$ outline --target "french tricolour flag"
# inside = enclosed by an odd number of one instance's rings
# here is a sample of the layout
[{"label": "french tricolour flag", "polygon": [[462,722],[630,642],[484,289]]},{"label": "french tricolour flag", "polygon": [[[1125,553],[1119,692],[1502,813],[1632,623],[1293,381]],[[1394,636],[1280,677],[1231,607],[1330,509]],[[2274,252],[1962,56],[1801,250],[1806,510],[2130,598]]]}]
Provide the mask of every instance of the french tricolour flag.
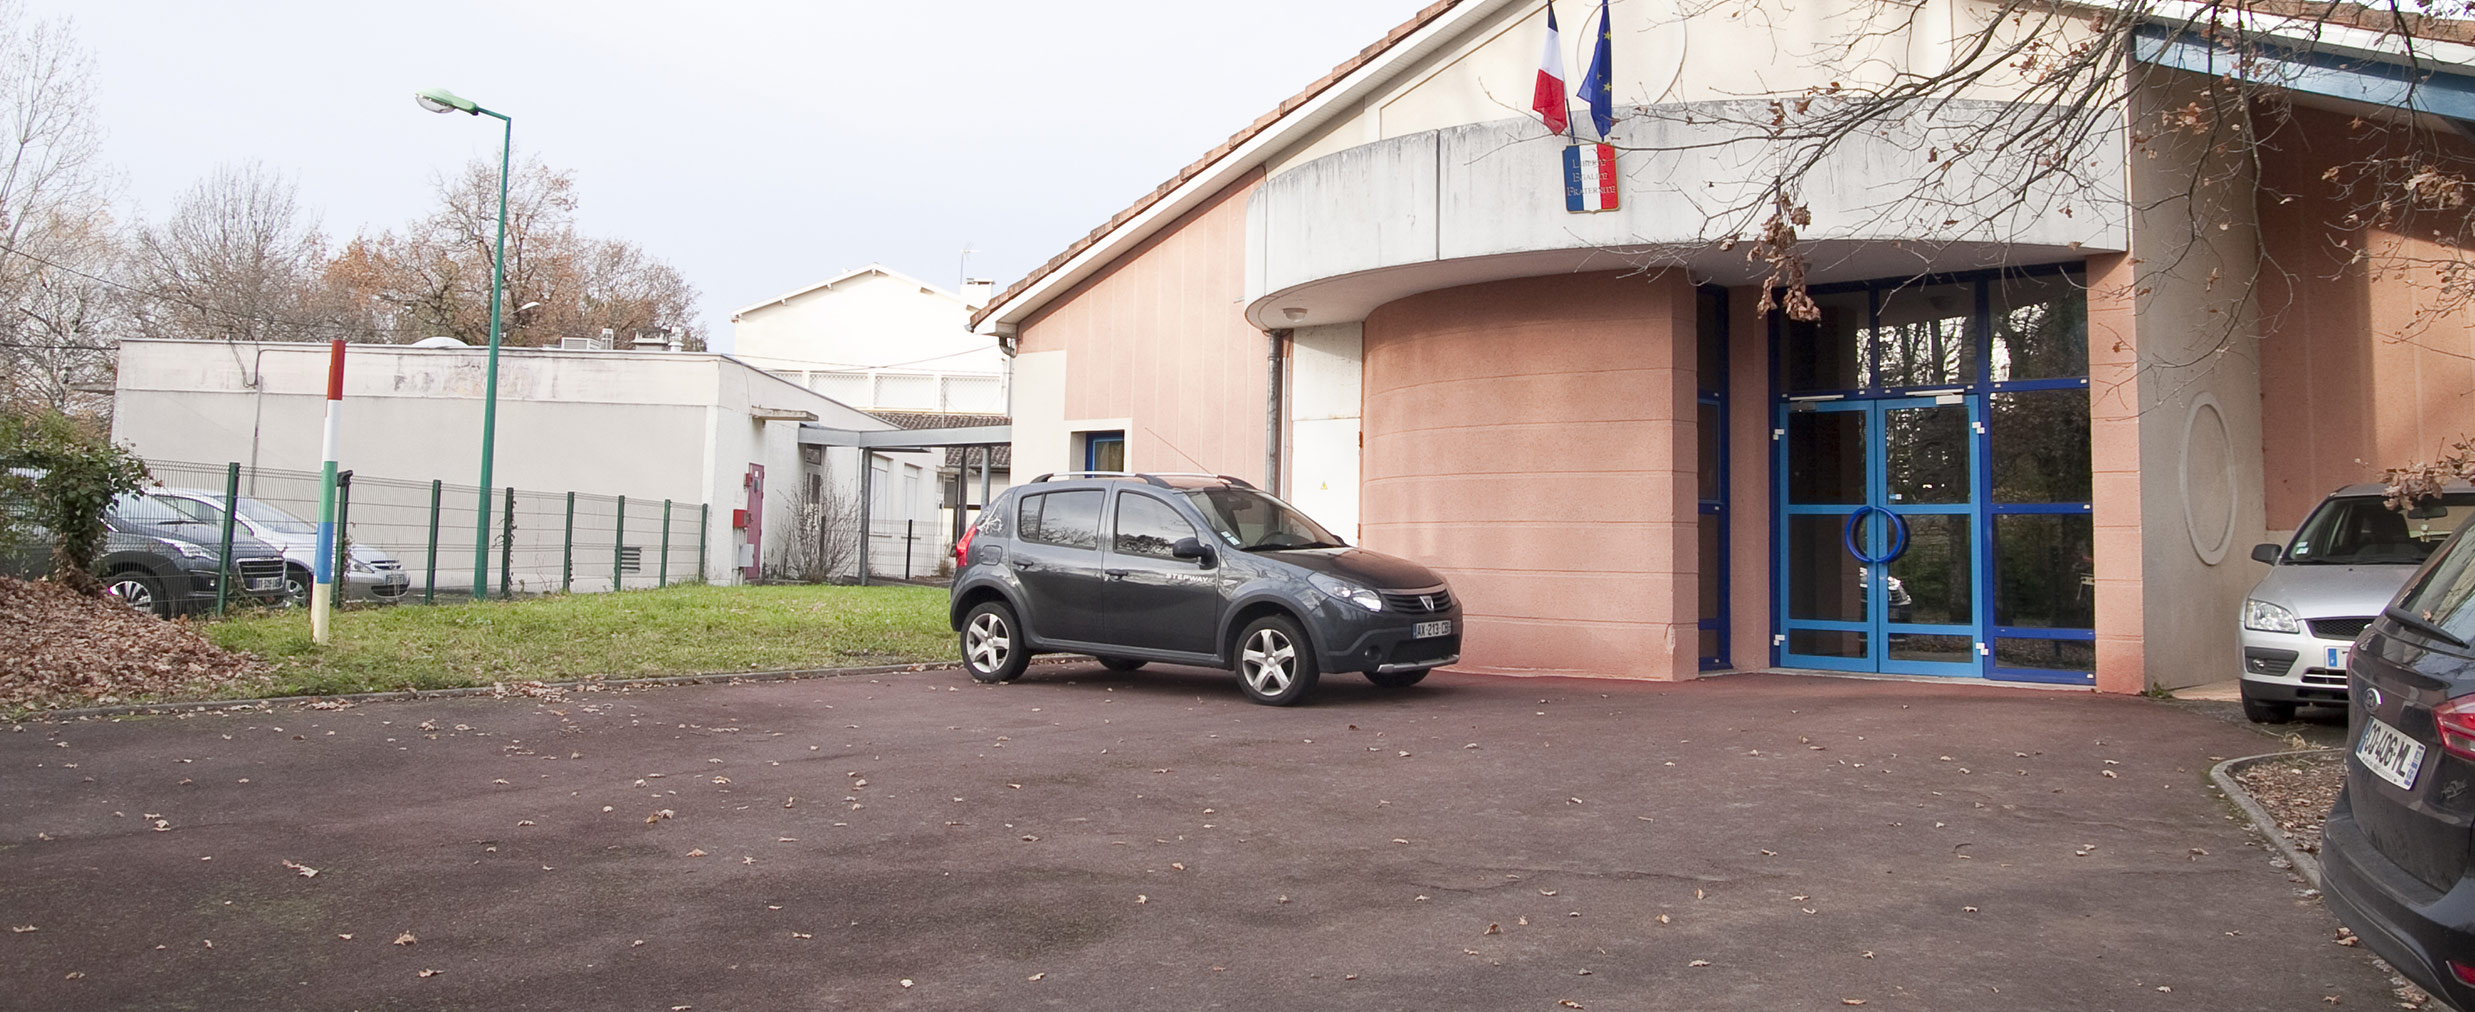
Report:
[{"label": "french tricolour flag", "polygon": [[1547,28],[1543,53],[1534,90],[1534,110],[1539,113],[1550,130],[1559,134],[1568,129],[1568,104],[1558,28],[1552,4],[1547,11]]},{"label": "french tricolour flag", "polygon": [[1616,152],[1611,145],[1603,143],[1567,145],[1563,154],[1567,207],[1570,212],[1614,211],[1619,207]]}]

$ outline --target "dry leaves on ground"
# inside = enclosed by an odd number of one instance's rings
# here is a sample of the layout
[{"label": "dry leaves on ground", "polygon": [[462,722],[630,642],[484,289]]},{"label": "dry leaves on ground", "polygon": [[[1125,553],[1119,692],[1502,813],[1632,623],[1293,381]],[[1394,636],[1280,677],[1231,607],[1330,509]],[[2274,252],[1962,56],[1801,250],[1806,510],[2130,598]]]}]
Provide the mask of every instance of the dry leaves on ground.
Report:
[{"label": "dry leaves on ground", "polygon": [[2270,814],[2280,830],[2303,852],[2316,854],[2320,851],[2322,825],[2344,782],[2344,753],[2334,750],[2285,760],[2256,763],[2232,774],[2237,783]]},{"label": "dry leaves on ground", "polygon": [[84,596],[54,583],[0,577],[0,659],[0,708],[32,708],[106,704],[155,696],[194,694],[198,687],[236,682],[257,672],[257,660],[217,648],[184,623],[163,621],[111,599]]}]

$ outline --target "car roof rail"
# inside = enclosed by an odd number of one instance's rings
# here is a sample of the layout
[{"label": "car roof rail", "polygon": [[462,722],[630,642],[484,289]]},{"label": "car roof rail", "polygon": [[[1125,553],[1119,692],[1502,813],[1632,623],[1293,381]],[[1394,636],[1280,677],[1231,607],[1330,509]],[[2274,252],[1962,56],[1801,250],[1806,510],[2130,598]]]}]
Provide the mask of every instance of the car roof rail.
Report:
[{"label": "car roof rail", "polygon": [[1223,481],[1240,488],[1255,489],[1255,486],[1241,478],[1224,474],[1200,472],[1141,472],[1119,471],[1069,471],[1045,473],[1032,478],[1027,484],[1039,483],[1053,479],[1062,479],[1097,477],[1139,478],[1156,487],[1173,488],[1162,478],[1167,477],[1184,477],[1207,478]]},{"label": "car roof rail", "polygon": [[1034,484],[1054,479],[1061,480],[1079,478],[1139,478],[1154,486],[1165,488],[1172,487],[1152,474],[1124,471],[1068,471],[1045,473],[1031,479],[1030,483]]}]

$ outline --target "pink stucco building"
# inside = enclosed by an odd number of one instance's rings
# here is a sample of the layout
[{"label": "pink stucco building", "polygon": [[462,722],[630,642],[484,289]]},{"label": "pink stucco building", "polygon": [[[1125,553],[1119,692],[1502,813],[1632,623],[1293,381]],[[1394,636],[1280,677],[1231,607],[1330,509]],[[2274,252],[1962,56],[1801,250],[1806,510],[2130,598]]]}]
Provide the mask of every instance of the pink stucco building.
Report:
[{"label": "pink stucco building", "polygon": [[[1748,222],[1717,213],[1774,170],[1784,148],[1759,125],[1765,96],[1831,94],[1950,64],[1969,39],[2007,30],[1976,0],[1924,0],[1888,27],[1861,1],[1652,17],[1646,4],[1610,4],[1621,202],[1614,212],[1568,212],[1559,165],[1569,141],[1523,113],[1547,16],[1543,0],[1447,0],[1427,8],[997,296],[974,321],[1014,351],[1014,452],[1021,474],[1097,466],[1227,473],[1259,481],[1367,546],[1429,562],[1451,578],[1470,617],[1460,670],[1680,679],[1719,669],[1810,669],[2080,685],[2124,693],[2232,678],[2236,608],[2259,571],[2247,549],[2297,522],[2317,496],[2467,432],[2475,343],[2454,316],[2406,343],[2387,339],[2433,302],[2431,269],[2383,265],[2421,240],[2355,221],[2322,170],[2392,111],[2375,90],[2396,43],[2378,32],[2311,23],[2270,54],[2292,108],[2211,97],[2212,49],[2169,22],[2139,25],[2124,75],[2067,150],[1953,153],[1952,136],[2052,107],[2028,81],[1995,79],[1845,141],[1801,187],[1814,221],[1802,232],[1819,320],[1759,312],[1768,268],[1732,239]],[[2418,57],[2453,74],[2475,65],[2475,49],[2422,39]],[[1560,0],[1567,38],[1588,38],[1596,5]],[[2205,107],[2208,129],[2159,127]],[[2022,172],[2023,159],[2045,159],[2069,171]]]}]

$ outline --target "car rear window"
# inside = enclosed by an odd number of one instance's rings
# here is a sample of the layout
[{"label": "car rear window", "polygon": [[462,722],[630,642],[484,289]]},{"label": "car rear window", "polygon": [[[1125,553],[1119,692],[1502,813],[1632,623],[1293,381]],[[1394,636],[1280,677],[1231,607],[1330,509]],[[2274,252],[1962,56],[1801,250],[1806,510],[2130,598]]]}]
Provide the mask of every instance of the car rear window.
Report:
[{"label": "car rear window", "polygon": [[2460,535],[2419,576],[2407,589],[2398,601],[2398,608],[2435,625],[2464,641],[2475,642],[2475,607],[2469,607],[2470,600],[2475,600],[2475,540]]},{"label": "car rear window", "polygon": [[2350,496],[2326,500],[2305,520],[2292,542],[2285,561],[2294,564],[2359,565],[2419,565],[2471,515],[2475,515],[2475,493],[2452,493],[2403,513],[2389,508],[2380,496]]},{"label": "car rear window", "polygon": [[1020,541],[1096,550],[1103,493],[1098,490],[1078,490],[1025,495],[1019,510]]}]

